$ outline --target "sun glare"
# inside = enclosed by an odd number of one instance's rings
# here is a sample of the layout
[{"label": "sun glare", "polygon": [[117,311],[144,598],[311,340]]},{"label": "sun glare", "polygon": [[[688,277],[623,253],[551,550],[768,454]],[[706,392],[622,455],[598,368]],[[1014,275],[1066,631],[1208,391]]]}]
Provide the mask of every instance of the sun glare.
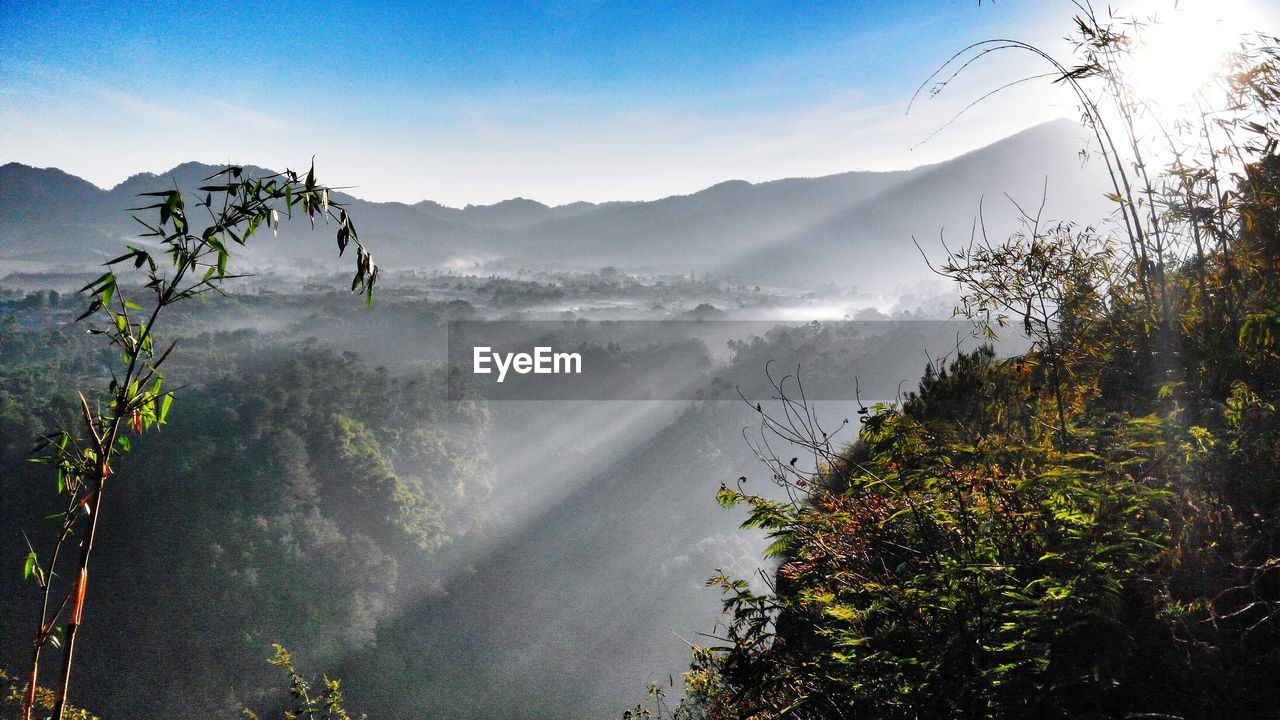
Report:
[{"label": "sun glare", "polygon": [[1132,14],[1136,18],[1148,18],[1152,21],[1137,32],[1138,46],[1127,74],[1134,90],[1141,98],[1157,106],[1172,109],[1188,103],[1222,69],[1227,55],[1238,43],[1242,34],[1250,29],[1254,14],[1245,2],[1232,2],[1225,0],[1183,0],[1171,8],[1167,2],[1161,11]]}]

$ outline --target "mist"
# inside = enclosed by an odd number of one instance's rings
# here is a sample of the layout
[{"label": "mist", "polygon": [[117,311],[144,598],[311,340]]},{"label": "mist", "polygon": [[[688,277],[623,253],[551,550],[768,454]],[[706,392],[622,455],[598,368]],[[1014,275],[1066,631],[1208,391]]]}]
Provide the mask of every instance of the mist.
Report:
[{"label": "mist", "polygon": [[[783,497],[751,442],[764,414],[782,410],[774,382],[803,382],[823,423],[851,443],[867,407],[901,400],[924,370],[981,343],[970,323],[952,317],[956,294],[928,265],[949,239],[965,243],[981,226],[994,235],[1018,225],[1020,201],[1055,219],[1093,222],[1104,207],[1076,190],[1097,174],[1077,159],[1080,128],[1059,121],[953,160],[908,171],[720,185],[656,201],[552,206],[517,199],[490,206],[376,203],[340,195],[383,268],[371,310],[351,301],[338,263],[313,251],[320,233],[293,222],[243,254],[224,296],[184,306],[171,325],[180,349],[169,372],[182,379],[174,426],[145,441],[118,474],[136,479],[103,521],[118,540],[101,552],[99,582],[120,589],[93,611],[114,623],[96,628],[82,661],[87,675],[114,666],[126,682],[82,689],[83,703],[108,716],[145,718],[235,712],[271,681],[261,661],[274,641],[290,646],[301,661],[342,678],[346,692],[384,717],[408,717],[429,706],[438,717],[585,717],[628,707],[653,680],[668,685],[689,663],[689,642],[703,642],[720,621],[721,599],[705,581],[720,570],[762,584],[773,571],[763,532],[739,530],[743,514],[717,505],[716,488],[743,478],[756,491]],[[101,375],[104,365],[76,324],[77,291],[133,232],[126,212],[135,194],[165,184],[192,189],[216,169],[192,163],[103,190],[60,172],[11,164],[0,168],[0,283],[6,372],[41,371],[56,385]],[[597,396],[450,396],[450,324],[497,322],[582,329],[586,343],[599,326],[660,321],[699,331],[622,340],[602,334],[595,346],[609,365]],[[16,473],[28,431],[66,408],[36,404],[30,416],[5,420],[2,462]],[[5,577],[5,637],[22,637],[31,600]],[[5,504],[2,549],[8,558],[29,522],[26,501]],[[20,643],[4,643],[4,665],[21,662]],[[1006,356],[1025,350],[1011,335],[999,348]],[[680,355],[692,365],[644,364]]]}]

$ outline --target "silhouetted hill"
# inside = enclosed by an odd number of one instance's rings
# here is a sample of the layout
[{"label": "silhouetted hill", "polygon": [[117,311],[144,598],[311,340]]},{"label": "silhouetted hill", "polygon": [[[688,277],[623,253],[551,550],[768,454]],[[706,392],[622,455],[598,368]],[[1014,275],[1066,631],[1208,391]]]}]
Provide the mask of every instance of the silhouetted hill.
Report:
[{"label": "silhouetted hill", "polygon": [[[1097,167],[1083,166],[1077,154],[1083,144],[1080,126],[1056,120],[949,161],[908,171],[851,173],[757,183],[730,180],[691,194],[643,202],[577,203],[554,207],[523,198],[456,209],[426,200],[415,204],[370,202],[342,194],[366,240],[386,268],[421,267],[494,261],[539,268],[594,269],[607,265],[636,270],[715,270],[756,282],[838,282],[874,287],[880,266],[893,265],[896,282],[913,279],[903,266],[926,272],[910,239],[915,236],[928,245],[944,227],[953,238],[967,237],[985,195],[988,227],[1004,233],[1016,211],[1002,196],[1008,192],[1027,208],[1038,208],[1046,178],[1049,190],[1046,217],[1095,221],[1107,208],[1095,191]],[[55,169],[39,169],[11,163],[0,168],[0,259],[23,259],[83,265],[99,262],[137,231],[125,209],[139,204],[136,194],[169,187],[194,189],[219,167],[187,162],[159,175],[142,172],[108,191]],[[246,260],[254,266],[314,267],[315,252],[305,225],[285,226],[278,242],[256,243]]]},{"label": "silhouetted hill", "polygon": [[[1079,151],[1084,145],[1082,128],[1066,120],[1043,124],[941,164],[917,169],[904,178],[808,227],[801,228],[771,244],[730,261],[724,269],[754,279],[820,282],[850,280],[865,286],[875,286],[874,275],[886,276],[885,282],[901,283],[928,273],[913,238],[932,256],[941,255],[940,235],[952,246],[969,241],[971,233],[984,225],[992,238],[1001,238],[1016,228],[1020,207],[1030,215],[1041,214],[1043,221],[1068,220],[1095,222],[1108,211],[1107,202],[1096,190],[1103,185],[1101,163],[1083,163]],[[984,222],[976,225],[981,210]]]},{"label": "silhouetted hill", "polygon": [[55,168],[35,168],[16,163],[9,163],[0,167],[0,256],[12,258],[30,254],[57,253],[71,246],[107,248],[111,235],[104,214],[109,193],[92,184]]}]

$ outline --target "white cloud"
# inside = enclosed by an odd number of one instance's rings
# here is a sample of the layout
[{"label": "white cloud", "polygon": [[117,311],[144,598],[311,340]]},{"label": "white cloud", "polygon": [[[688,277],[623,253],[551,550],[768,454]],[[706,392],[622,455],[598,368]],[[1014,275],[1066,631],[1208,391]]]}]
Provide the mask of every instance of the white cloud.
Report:
[{"label": "white cloud", "polygon": [[[252,163],[277,168],[306,164],[314,154],[323,178],[370,199],[434,200],[457,205],[524,196],[550,203],[644,199],[691,192],[727,179],[763,180],[865,169],[893,169],[935,162],[994,141],[1037,122],[1076,114],[1070,98],[1044,81],[1021,87],[987,100],[925,144],[919,145],[972,99],[1014,77],[1039,70],[1028,57],[1009,54],[978,66],[939,98],[921,102],[906,116],[907,91],[878,96],[869,85],[826,83],[791,97],[785,84],[828,52],[854,52],[855,42],[845,47],[797,49],[794,56],[760,60],[774,72],[751,73],[741,82],[700,95],[614,90],[575,94],[519,90],[438,98],[401,91],[397,97],[364,97],[345,105],[325,97],[272,96],[223,98],[202,96],[189,88],[171,89],[160,98],[118,86],[104,87],[51,69],[6,67],[7,78],[0,90],[0,160],[57,166],[107,187],[141,170],[160,171],[187,160]],[[1020,36],[1061,48],[1062,13],[1036,17],[1019,15]],[[882,34],[861,37],[867,53],[893,38]],[[900,88],[914,85],[901,77],[889,85]],[[1007,31],[997,25],[982,32]]]}]

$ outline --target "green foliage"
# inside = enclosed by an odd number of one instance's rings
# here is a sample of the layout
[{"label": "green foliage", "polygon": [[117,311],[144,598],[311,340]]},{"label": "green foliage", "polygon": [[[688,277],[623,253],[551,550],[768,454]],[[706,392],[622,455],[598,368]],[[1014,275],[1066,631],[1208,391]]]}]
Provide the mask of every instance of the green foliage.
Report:
[{"label": "green foliage", "polygon": [[866,411],[858,442],[841,450],[815,431],[803,400],[788,399],[788,420],[763,417],[764,428],[820,460],[814,475],[772,456],[765,458],[794,501],[782,501],[724,486],[719,501],[747,508],[746,526],[766,529],[781,566],[767,591],[722,574],[710,581],[724,593],[725,625],[718,644],[696,648],[686,684],[692,715],[707,718],[1133,718],[1273,717],[1280,695],[1280,496],[1274,483],[1280,462],[1280,366],[1274,308],[1280,305],[1280,40],[1263,36],[1243,45],[1222,85],[1226,100],[1191,133],[1204,142],[1181,153],[1159,177],[1122,154],[1111,133],[1140,150],[1136,128],[1146,108],[1127,94],[1122,64],[1135,39],[1088,14],[1079,20],[1081,65],[1057,65],[1060,81],[1075,90],[1116,180],[1117,233],[1043,222],[1024,213],[1025,230],[1000,243],[979,236],[937,267],[962,288],[960,313],[982,322],[989,335],[1012,320],[1034,345],[1025,356],[1000,360],[986,348],[928,368],[919,389],[898,406]]},{"label": "green foliage", "polygon": [[367,519],[364,530],[375,539],[394,538],[410,542],[425,551],[432,551],[440,544],[444,528],[441,504],[425,494],[422,481],[416,477],[398,478],[380,451],[378,444],[363,424],[339,413],[330,417],[329,430],[333,452],[332,463],[325,466],[341,477],[345,475],[360,478],[358,483],[326,483],[337,503],[348,509],[354,517]]},{"label": "green foliage", "polygon": [[[27,688],[25,684],[21,685],[4,670],[0,670],[0,716],[6,719],[22,717],[23,708],[27,698]],[[43,687],[37,687],[36,694],[36,706],[42,710],[48,710],[53,708],[55,699],[53,691]],[[64,711],[64,717],[68,720],[101,720],[83,708],[67,707]]]},{"label": "green foliage", "polygon": [[689,720],[693,717],[691,710],[682,699],[672,707],[667,699],[667,694],[660,683],[652,682],[648,689],[646,702],[639,703],[633,708],[629,708],[622,713],[621,720]]},{"label": "green foliage", "polygon": [[[821,705],[841,697],[850,716],[1073,716],[1124,680],[1133,669],[1133,641],[1123,618],[1125,588],[1156,562],[1168,529],[1156,509],[1168,503],[1168,493],[1153,488],[1149,453],[1162,443],[1158,424],[1144,417],[1098,428],[1084,449],[1065,452],[1020,431],[970,434],[966,444],[953,432],[935,432],[942,419],[930,417],[928,425],[900,411],[885,409],[870,417],[863,428],[858,465],[840,471],[840,493],[820,492],[802,506],[776,502],[728,489],[720,491],[724,502],[745,504],[751,512],[747,523],[768,529],[784,559],[775,597],[759,598],[743,582],[717,578],[732,616],[726,654],[714,662],[721,679],[699,678],[698,683],[750,684],[753,695],[783,698],[801,716],[822,712]],[[951,389],[937,382],[913,404],[932,402],[931,393]],[[962,358],[951,377],[964,376]]]},{"label": "green foliage", "polygon": [[[271,665],[281,668],[289,678],[289,694],[292,701],[290,707],[282,712],[285,720],[352,720],[345,707],[345,699],[340,689],[340,681],[331,679],[327,675],[322,678],[318,688],[295,669],[292,657],[288,650],[277,644],[273,646],[275,655],[268,661]],[[243,715],[250,720],[260,720],[261,715],[246,708]],[[360,720],[365,720],[366,716],[360,715]]]},{"label": "green foliage", "polygon": [[[370,648],[377,634],[400,609],[431,591],[456,541],[477,530],[493,467],[487,460],[487,415],[482,405],[443,402],[422,389],[439,385],[439,376],[425,371],[396,376],[370,367],[359,358],[248,332],[182,337],[185,352],[171,360],[170,372],[188,381],[164,431],[137,438],[134,453],[120,458],[112,497],[122,513],[112,518],[112,543],[96,551],[95,583],[130,590],[94,596],[93,651],[79,660],[95,671],[109,658],[114,685],[94,687],[94,707],[173,714],[184,707],[210,717],[226,710],[229,697],[249,701],[268,681],[254,661],[273,641],[297,648],[304,663],[318,663]],[[390,470],[397,482],[415,478],[425,507],[440,508],[439,523],[421,528],[432,552],[386,521],[390,505],[368,515],[345,500],[353,488],[373,488]],[[21,544],[17,521],[54,512],[43,467],[22,461],[20,446],[0,467],[8,479],[15,511],[0,518]],[[361,464],[336,460],[332,419],[338,414],[363,428],[362,442],[377,449],[379,475],[366,474]],[[54,415],[62,400],[44,397],[44,382],[0,384],[29,415]],[[0,580],[0,591],[21,599],[20,569],[26,547]],[[183,658],[182,664],[125,660],[131,647]],[[144,697],[129,688],[167,686],[188,688],[180,697]],[[6,615],[3,636],[17,638],[26,635],[25,615]],[[42,423],[30,418],[10,428],[18,438],[31,436]],[[74,379],[50,368],[39,373],[60,388]]]},{"label": "green foliage", "polygon": [[[90,319],[88,334],[103,338],[118,360],[108,365],[110,379],[101,396],[79,394],[82,425],[78,431],[66,429],[43,435],[31,454],[31,462],[53,466],[57,494],[64,502],[63,510],[50,516],[58,525],[45,566],[31,550],[22,575],[36,580],[41,594],[24,715],[31,720],[42,649],[57,640],[58,625],[66,614],[64,659],[53,706],[53,717],[63,718],[75,642],[86,597],[90,554],[95,544],[108,479],[113,473],[116,459],[134,448],[129,434],[140,435],[167,422],[173,398],[161,370],[177,343],[158,353],[153,330],[164,309],[207,292],[220,292],[227,279],[231,246],[244,245],[262,224],[277,229],[282,211],[291,217],[296,209],[314,225],[316,219],[336,221],[339,255],[354,245],[357,265],[351,287],[371,300],[378,270],[343,208],[330,202],[328,189],[316,182],[313,168],[303,177],[292,171],[261,178],[245,178],[243,168],[231,166],[208,178],[193,206],[208,214],[209,223],[198,229],[188,217],[185,195],[177,189],[142,194],[156,202],[136,209],[156,218],[134,217],[145,229],[146,246],[128,246],[128,252],[105,263],[107,270],[80,290],[89,296],[88,306],[75,321]],[[74,572],[58,572],[63,545],[80,532],[78,560]],[[116,274],[116,266],[131,267],[146,278],[141,288],[127,288]],[[65,585],[55,595],[54,584]],[[156,262],[167,255],[169,263]]]}]

